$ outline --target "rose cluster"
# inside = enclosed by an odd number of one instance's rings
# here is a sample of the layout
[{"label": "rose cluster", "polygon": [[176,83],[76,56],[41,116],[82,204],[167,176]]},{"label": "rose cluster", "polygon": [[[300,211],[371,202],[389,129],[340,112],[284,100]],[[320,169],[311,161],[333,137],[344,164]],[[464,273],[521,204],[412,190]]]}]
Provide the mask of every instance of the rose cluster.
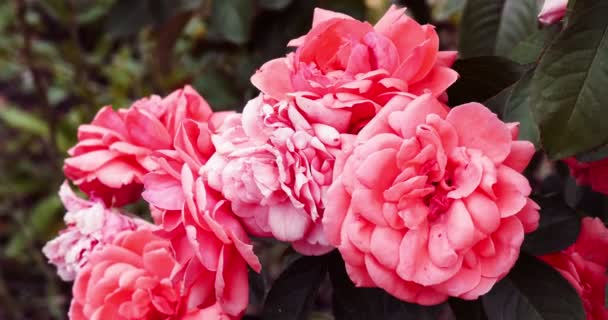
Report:
[{"label": "rose cluster", "polygon": [[[359,287],[379,287],[401,300],[426,305],[440,304],[450,296],[473,300],[486,293],[510,271],[518,257],[524,236],[539,226],[539,206],[529,198],[532,188],[523,174],[535,151],[531,142],[517,140],[518,123],[504,123],[478,102],[448,107],[446,89],[459,78],[451,67],[457,53],[439,51],[439,40],[433,26],[419,24],[394,6],[374,25],[334,12],[316,9],[311,31],[289,43],[295,50],[287,56],[267,62],[250,79],[261,93],[245,105],[242,113],[217,112],[189,85],[164,97],[157,96],[141,99],[124,109],[102,108],[92,122],[79,127],[77,144],[70,150],[64,166],[65,176],[89,198],[78,198],[66,183],[59,192],[68,212],[65,217],[67,228],[43,249],[64,280],[74,280],[70,319],[241,319],[248,305],[248,268],[258,272],[262,269],[250,237],[268,237],[288,242],[302,255],[321,255],[337,248],[344,259],[349,277]],[[543,260],[555,261],[584,294],[596,274],[587,260],[606,266],[605,257],[590,257],[581,246]],[[147,222],[115,208],[143,199],[147,202],[153,222]],[[596,222],[584,224],[591,234],[580,241],[587,243],[600,228]]]}]

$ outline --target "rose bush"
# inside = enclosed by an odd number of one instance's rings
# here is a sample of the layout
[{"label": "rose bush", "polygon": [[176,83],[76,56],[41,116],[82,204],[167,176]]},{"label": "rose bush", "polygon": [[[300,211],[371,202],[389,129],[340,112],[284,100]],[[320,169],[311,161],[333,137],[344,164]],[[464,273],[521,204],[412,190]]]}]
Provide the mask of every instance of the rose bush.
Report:
[{"label": "rose bush", "polygon": [[[67,228],[45,246],[43,251],[64,280],[74,280],[70,319],[242,319],[307,319],[314,308],[326,309],[325,288],[331,283],[333,317],[337,320],[401,318],[458,319],[474,314],[486,319],[551,319],[555,315],[574,320],[608,319],[604,302],[608,263],[608,229],[604,226],[607,188],[606,159],[582,163],[576,159],[602,158],[606,136],[595,139],[579,126],[584,122],[595,132],[604,128],[594,117],[603,96],[597,92],[603,70],[578,70],[579,64],[598,67],[604,50],[605,19],[598,13],[608,5],[579,0],[565,24],[547,27],[537,22],[536,1],[470,1],[465,5],[460,45],[466,48],[456,64],[456,51],[439,51],[439,37],[433,25],[420,25],[394,5],[373,25],[333,11],[315,9],[311,30],[289,43],[294,52],[263,64],[250,80],[261,92],[247,103],[241,112],[213,112],[203,98],[189,85],[162,98],[154,95],[137,101],[126,109],[102,108],[91,123],[78,128],[78,141],[65,161],[64,172],[90,199],[79,199],[65,183],[60,191]],[[546,1],[539,18],[545,25],[563,19],[566,2]],[[143,199],[147,202],[152,224],[113,209]],[[568,172],[551,161],[565,161],[577,183],[592,188],[578,188],[568,183]],[[213,16],[225,18],[226,2],[213,2]],[[577,30],[584,30],[589,43],[571,43]],[[572,84],[555,91],[552,86],[563,83],[562,72]],[[597,209],[597,218],[584,217],[588,208]],[[258,51],[257,43],[247,42],[248,50]],[[239,73],[243,65],[222,71]],[[522,23],[514,29],[511,17]]]}]

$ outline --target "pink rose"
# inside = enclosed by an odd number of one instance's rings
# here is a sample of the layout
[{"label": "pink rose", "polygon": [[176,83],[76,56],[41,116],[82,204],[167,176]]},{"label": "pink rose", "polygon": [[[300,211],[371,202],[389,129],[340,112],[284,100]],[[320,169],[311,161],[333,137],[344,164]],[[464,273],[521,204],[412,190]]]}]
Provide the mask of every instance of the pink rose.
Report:
[{"label": "pink rose", "polygon": [[241,115],[235,115],[229,118],[221,129],[219,134],[213,136],[213,142],[217,150],[203,169],[211,187],[221,192],[232,204],[232,209],[242,220],[249,232],[257,236],[271,236],[283,241],[292,242],[295,249],[303,254],[312,255],[323,254],[332,249],[324,237],[321,224],[324,207],[322,199],[325,192],[332,180],[335,154],[339,153],[343,138],[333,127],[322,124],[310,124],[294,105],[289,100],[270,105],[262,95],[248,102]]},{"label": "pink rose", "polygon": [[65,160],[64,174],[89,195],[101,199],[109,206],[120,206],[134,201],[140,197],[144,175],[155,168],[155,163],[149,160],[151,151],[171,148],[174,135],[184,119],[204,122],[209,120],[212,113],[208,104],[193,88],[187,86],[163,98],[153,96],[136,101],[130,108],[114,111],[109,105],[100,110],[91,124],[81,125],[78,131],[78,143],[68,151],[70,157]]},{"label": "pink rose", "polygon": [[567,10],[568,0],[545,0],[541,11],[538,16],[539,21],[544,24],[551,24],[560,21],[565,15]]},{"label": "pink rose", "polygon": [[70,320],[96,319],[135,320],[196,319],[202,319],[204,315],[211,316],[204,319],[233,319],[222,311],[218,305],[212,289],[213,279],[206,278],[204,283],[201,275],[191,275],[197,281],[189,283],[172,279],[173,274],[181,267],[173,257],[170,242],[156,235],[149,229],[122,232],[113,242],[91,256],[90,263],[78,274],[73,289],[73,298],[69,313]]},{"label": "pink rose", "polygon": [[[206,123],[184,121],[175,136],[173,149],[156,151],[151,157],[158,165],[157,169],[144,177],[145,190],[141,196],[150,203],[152,215],[159,228],[157,233],[170,241],[180,267],[173,277],[174,281],[181,281],[187,284],[194,283],[206,284],[210,292],[205,295],[213,298],[210,302],[198,301],[206,305],[217,304],[220,311],[232,317],[239,317],[246,309],[248,302],[248,284],[247,265],[259,272],[261,267],[249,239],[240,222],[231,211],[229,202],[224,199],[220,193],[209,188],[206,182],[198,173],[214,151],[211,141],[212,128]],[[220,126],[226,114],[214,114],[210,120],[211,124]]]},{"label": "pink rose", "polygon": [[321,9],[315,9],[312,29],[305,35],[288,43],[297,48],[295,53],[265,63],[251,79],[252,83],[267,96],[276,100],[296,99],[299,110],[311,123],[326,123],[342,133],[355,133],[372,118],[390,97],[399,92],[409,92],[418,95],[428,91],[439,97],[459,76],[450,67],[456,57],[456,52],[439,52],[439,39],[432,25],[421,26],[405,14],[405,10],[392,6],[375,26],[354,19],[346,15]]},{"label": "pink rose", "polygon": [[142,220],[133,219],[118,212],[107,208],[101,202],[89,201],[77,197],[66,182],[61,187],[59,193],[61,200],[68,211],[63,218],[68,228],[61,231],[59,235],[44,246],[43,252],[50,262],[57,267],[59,276],[65,281],[72,281],[83,267],[88,263],[89,257],[92,253],[101,249],[107,244],[111,243],[116,235],[125,230],[134,230],[140,225],[147,224]]},{"label": "pink rose", "polygon": [[587,316],[587,320],[603,320],[608,319],[608,310],[605,306],[605,290],[608,280],[606,275],[608,264],[608,230],[599,218],[583,218],[581,232],[576,243],[562,252],[542,256],[541,259],[556,268],[572,285],[581,297]]},{"label": "pink rose", "polygon": [[505,124],[486,108],[478,103],[465,104],[449,110],[428,94],[420,97],[396,96],[360,132],[352,152],[334,168],[336,177],[327,194],[323,225],[329,241],[337,246],[343,257],[350,277],[357,286],[380,287],[400,299],[425,305],[437,304],[452,296],[464,299],[475,299],[486,292],[511,269],[518,257],[525,232],[532,232],[538,225],[538,206],[528,197],[532,189],[522,173],[535,151],[531,142],[514,140],[518,133],[517,124]]},{"label": "pink rose", "polygon": [[577,161],[575,158],[568,158],[563,161],[569,166],[571,175],[575,178],[577,184],[582,185],[590,185],[592,190],[608,195],[608,159],[585,163]]}]

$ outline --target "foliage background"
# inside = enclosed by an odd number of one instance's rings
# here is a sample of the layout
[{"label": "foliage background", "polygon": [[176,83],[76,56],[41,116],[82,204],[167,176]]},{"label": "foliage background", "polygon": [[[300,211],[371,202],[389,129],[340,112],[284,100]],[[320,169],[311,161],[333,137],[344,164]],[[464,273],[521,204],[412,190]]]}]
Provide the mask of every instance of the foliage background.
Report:
[{"label": "foliage background", "polygon": [[[477,18],[473,10],[463,16],[464,0],[115,0],[0,0],[0,319],[65,319],[70,297],[70,284],[62,282],[40,252],[42,245],[62,228],[63,209],[56,193],[64,178],[61,168],[67,150],[75,143],[78,124],[89,122],[101,106],[126,107],[135,99],[152,94],[164,95],[186,84],[192,84],[216,110],[241,109],[245,102],[258,93],[249,81],[250,75],[265,61],[285,54],[287,41],[303,34],[310,28],[313,9],[319,7],[343,12],[374,23],[393,2],[406,6],[419,23],[434,23],[440,36],[442,49],[457,49],[460,29],[469,36],[461,44],[461,57],[471,59],[458,62],[455,68],[461,72],[461,81],[450,91],[450,102],[483,101],[496,112],[508,118],[510,105],[512,85],[521,76],[523,69],[513,68],[509,61],[474,59],[481,54],[507,56],[522,64],[532,63],[537,57],[533,41],[522,48],[515,45],[536,30],[536,0],[494,1],[494,3],[527,3],[530,7],[510,6],[523,9],[502,16],[499,8],[497,22],[483,10]],[[251,314],[258,314],[269,284],[293,257],[284,245],[260,242],[262,258],[267,267],[262,276],[252,277]],[[537,156],[533,172],[528,172],[537,193],[548,194],[561,193],[568,173],[563,166],[555,168]],[[312,319],[332,319],[328,310],[330,291],[322,286]],[[487,5],[490,0],[468,0],[469,7]],[[538,133],[532,125],[525,138],[538,141]],[[491,27],[502,23],[513,27],[506,31]],[[140,204],[129,209],[143,214],[145,208]],[[497,88],[484,87],[484,76]],[[575,190],[574,194],[582,203],[583,192]],[[468,79],[466,70],[482,79]],[[565,182],[565,188],[573,185],[571,180]],[[461,18],[474,24],[460,23]],[[565,211],[548,206],[552,211]],[[595,199],[606,204],[605,198]]]}]

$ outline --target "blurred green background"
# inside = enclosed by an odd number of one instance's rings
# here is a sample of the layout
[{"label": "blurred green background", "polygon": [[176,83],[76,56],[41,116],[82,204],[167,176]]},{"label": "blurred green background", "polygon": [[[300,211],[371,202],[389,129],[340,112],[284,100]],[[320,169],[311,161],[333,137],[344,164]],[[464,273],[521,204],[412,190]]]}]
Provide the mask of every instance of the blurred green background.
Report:
[{"label": "blurred green background", "polygon": [[[192,84],[216,110],[239,109],[258,92],[249,82],[250,75],[265,61],[285,54],[287,41],[303,34],[310,28],[314,7],[321,7],[347,13],[359,19],[375,22],[391,4],[389,0],[40,0],[0,0],[0,319],[65,319],[70,297],[71,283],[62,283],[40,252],[41,247],[63,227],[63,208],[56,194],[64,178],[61,168],[66,152],[76,141],[77,125],[90,121],[99,108],[108,104],[116,108],[128,107],[131,101],[153,93],[164,95],[186,84]],[[403,0],[393,2],[410,7],[409,13],[422,23],[431,22],[436,25],[444,48],[453,49],[457,38],[455,25],[465,0]]]}]

